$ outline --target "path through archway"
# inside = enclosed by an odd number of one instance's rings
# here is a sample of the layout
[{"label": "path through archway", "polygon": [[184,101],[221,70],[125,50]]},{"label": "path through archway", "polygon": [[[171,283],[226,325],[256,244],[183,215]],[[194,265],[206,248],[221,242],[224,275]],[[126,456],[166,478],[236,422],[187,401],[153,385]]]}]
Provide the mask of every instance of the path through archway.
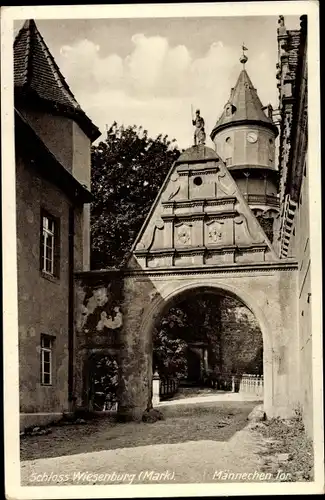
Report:
[{"label": "path through archway", "polygon": [[263,339],[261,330],[255,317],[245,304],[229,293],[210,287],[199,287],[179,294],[165,304],[157,318],[153,330],[153,370],[160,374],[160,397],[163,399],[175,397],[175,392],[188,395],[199,393],[213,393],[225,391],[241,393],[244,400],[246,392],[251,396],[256,395],[256,399],[263,399]]}]

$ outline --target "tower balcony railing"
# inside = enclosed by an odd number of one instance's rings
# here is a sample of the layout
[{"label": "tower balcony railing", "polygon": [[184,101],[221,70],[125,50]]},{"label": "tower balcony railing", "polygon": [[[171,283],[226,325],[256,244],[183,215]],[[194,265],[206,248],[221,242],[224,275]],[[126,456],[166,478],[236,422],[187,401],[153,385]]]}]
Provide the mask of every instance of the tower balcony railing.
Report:
[{"label": "tower balcony railing", "polygon": [[278,208],[279,206],[279,199],[277,196],[271,195],[250,194],[244,194],[244,197],[248,203],[249,204],[255,204],[271,206]]}]

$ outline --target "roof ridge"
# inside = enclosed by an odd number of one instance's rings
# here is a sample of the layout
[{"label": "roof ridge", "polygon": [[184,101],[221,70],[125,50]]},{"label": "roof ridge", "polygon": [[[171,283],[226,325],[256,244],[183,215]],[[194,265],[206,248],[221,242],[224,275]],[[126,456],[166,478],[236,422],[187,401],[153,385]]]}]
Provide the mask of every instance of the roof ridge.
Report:
[{"label": "roof ridge", "polygon": [[28,28],[30,21],[31,20],[26,20],[23,25],[20,29],[15,38],[14,43],[14,49],[15,49],[24,34],[26,33],[26,40],[25,53],[23,58],[24,60],[24,67],[22,72],[22,77],[23,85],[27,84],[28,78],[28,70],[30,59],[30,46],[31,42],[30,31]]}]

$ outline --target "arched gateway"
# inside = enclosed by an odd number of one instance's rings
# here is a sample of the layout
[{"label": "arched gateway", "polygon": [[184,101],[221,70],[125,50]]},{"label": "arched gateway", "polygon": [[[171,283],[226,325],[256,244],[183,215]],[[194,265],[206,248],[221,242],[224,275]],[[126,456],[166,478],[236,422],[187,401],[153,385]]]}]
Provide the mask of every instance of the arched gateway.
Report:
[{"label": "arched gateway", "polygon": [[[263,335],[264,405],[268,416],[289,416],[297,402],[298,353],[296,287],[296,262],[280,259],[244,195],[223,161],[213,150],[202,145],[187,149],[172,167],[134,244],[127,268],[120,271],[102,271],[78,274],[76,284],[76,347],[75,394],[78,405],[87,406],[89,402],[88,359],[96,353],[108,353],[119,357],[119,412],[122,419],[140,419],[143,412],[151,402],[152,372],[152,334],[154,326],[166,309],[194,290],[204,289],[230,294],[246,305],[256,317]],[[273,239],[276,243],[278,236],[275,231]]]}]

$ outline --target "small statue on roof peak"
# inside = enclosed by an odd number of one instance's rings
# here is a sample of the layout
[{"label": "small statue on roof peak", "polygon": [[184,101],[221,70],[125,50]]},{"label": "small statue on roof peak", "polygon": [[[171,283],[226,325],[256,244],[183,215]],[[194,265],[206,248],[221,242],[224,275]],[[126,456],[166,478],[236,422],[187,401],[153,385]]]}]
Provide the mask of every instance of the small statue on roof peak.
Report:
[{"label": "small statue on roof peak", "polygon": [[282,15],[280,15],[278,19],[278,24],[279,26],[277,30],[279,36],[288,34],[287,33],[286,27],[285,24],[284,16]]},{"label": "small statue on roof peak", "polygon": [[206,137],[205,130],[205,123],[203,117],[200,116],[200,111],[198,108],[196,111],[195,117],[193,117],[193,111],[192,114],[192,123],[195,127],[194,138],[194,145],[196,146],[201,144],[205,144]]}]

